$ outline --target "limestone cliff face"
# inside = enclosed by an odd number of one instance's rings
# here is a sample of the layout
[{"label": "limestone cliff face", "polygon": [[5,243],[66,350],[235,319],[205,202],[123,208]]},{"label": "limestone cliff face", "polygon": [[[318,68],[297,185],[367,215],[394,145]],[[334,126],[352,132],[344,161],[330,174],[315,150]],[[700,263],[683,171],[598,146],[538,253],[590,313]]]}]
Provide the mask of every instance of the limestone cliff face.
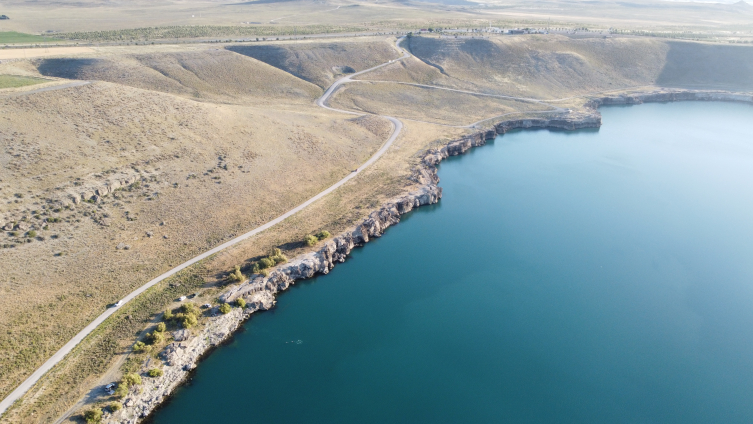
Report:
[{"label": "limestone cliff face", "polygon": [[649,92],[633,93],[634,94],[599,97],[592,99],[586,105],[593,109],[603,105],[632,105],[653,102],[697,101],[719,101],[736,102],[753,103],[753,95],[745,93],[738,93],[719,91],[677,90],[657,90]]},{"label": "limestone cliff face", "polygon": [[360,224],[351,230],[340,235],[325,243],[319,251],[302,255],[284,265],[278,267],[266,277],[258,276],[251,280],[229,290],[219,298],[224,302],[232,302],[242,296],[249,303],[261,293],[275,294],[286,289],[297,280],[307,279],[319,274],[327,274],[338,263],[344,262],[354,247],[367,243],[372,239],[382,236],[387,228],[398,223],[401,215],[423,205],[437,203],[441,197],[441,189],[433,183],[385,205],[378,210],[373,212]]},{"label": "limestone cliff face", "polygon": [[157,378],[145,378],[139,393],[134,390],[125,400],[123,409],[114,414],[105,416],[105,422],[131,424],[148,415],[182,382],[204,353],[230,336],[235,329],[254,312],[274,307],[276,294],[287,289],[297,281],[310,278],[318,274],[327,274],[339,263],[343,263],[353,249],[383,235],[386,229],[400,221],[400,216],[420,206],[437,203],[442,198],[442,189],[438,186],[437,165],[447,157],[461,154],[513,129],[540,128],[571,130],[586,128],[598,128],[601,124],[601,116],[595,108],[604,105],[691,100],[705,100],[753,102],[753,96],[735,93],[663,90],[620,96],[594,98],[588,102],[586,112],[568,112],[549,118],[518,119],[501,122],[493,127],[450,142],[438,149],[428,150],[410,178],[421,187],[388,203],[372,213],[358,225],[326,242],[318,251],[302,255],[283,265],[277,267],[266,277],[256,276],[250,280],[228,289],[219,299],[224,302],[232,302],[242,297],[248,303],[243,311],[235,307],[231,313],[209,318],[208,323],[194,335],[184,340],[170,343],[161,354],[164,376]]}]

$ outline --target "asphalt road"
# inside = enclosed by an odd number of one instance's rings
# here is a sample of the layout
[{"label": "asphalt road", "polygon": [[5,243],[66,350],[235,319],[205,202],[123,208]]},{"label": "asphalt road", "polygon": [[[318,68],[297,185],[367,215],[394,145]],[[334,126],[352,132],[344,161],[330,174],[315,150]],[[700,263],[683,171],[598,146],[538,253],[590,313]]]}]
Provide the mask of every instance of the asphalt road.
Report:
[{"label": "asphalt road", "polygon": [[[122,299],[124,305],[153,286],[186,268],[208,257],[270,228],[302,210],[335,190],[356,176],[380,158],[389,148],[402,130],[403,125],[397,118],[384,116],[396,126],[390,137],[376,153],[357,169],[325,190],[319,193],[310,199],[273,220],[244,234],[199,255],[170,270],[148,282],[132,292]],[[16,401],[20,398],[69,353],[87,336],[109,317],[117,311],[120,307],[110,307],[77,334],[42,365],[4,399],[0,403],[0,417]],[[352,77],[366,73],[411,56],[406,51],[400,48],[399,43],[405,38],[403,37],[396,41],[396,48],[404,53],[402,57],[339,79],[332,84],[316,102],[321,107],[338,112],[359,115],[365,114],[331,108],[325,104],[329,98],[339,86],[350,81]],[[88,81],[71,83],[22,93],[25,95],[39,92],[72,87],[87,84]]]}]

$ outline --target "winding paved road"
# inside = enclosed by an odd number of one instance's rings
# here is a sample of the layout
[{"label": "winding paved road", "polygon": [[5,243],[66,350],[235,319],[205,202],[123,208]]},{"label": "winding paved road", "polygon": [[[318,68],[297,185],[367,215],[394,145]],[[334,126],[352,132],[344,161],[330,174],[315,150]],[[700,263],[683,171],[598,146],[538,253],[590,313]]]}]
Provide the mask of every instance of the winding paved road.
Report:
[{"label": "winding paved road", "polygon": [[[377,152],[356,170],[326,189],[300,205],[269,222],[189,260],[157,277],[135,290],[122,299],[123,304],[127,303],[153,286],[186,268],[208,257],[270,228],[302,210],[335,190],[353,178],[380,158],[390,147],[401,131],[403,126],[401,122],[395,118],[384,116],[392,122],[395,128],[390,137]],[[120,308],[110,307],[77,334],[4,399],[0,403],[0,417],[16,401],[20,398],[69,353],[87,336]],[[335,109],[327,106],[326,102],[339,86],[350,81],[352,77],[369,72],[411,56],[398,45],[405,37],[400,37],[395,44],[396,48],[403,53],[402,57],[339,79],[333,83],[315,103],[321,107],[338,112],[356,115],[363,115],[367,114]],[[71,87],[85,84],[89,82],[75,82],[67,84],[28,92],[24,94]]]},{"label": "winding paved road", "polygon": [[[395,130],[378,151],[357,169],[325,190],[298,206],[271,221],[193,258],[155,278],[132,292],[121,300],[125,304],[155,285],[188,267],[208,257],[272,227],[304,209],[335,190],[356,176],[379,159],[391,146],[403,128],[402,122],[395,117],[378,115],[392,121]],[[4,399],[0,403],[0,417],[14,402],[19,399],[83,340],[108,318],[117,311],[119,307],[110,307],[77,334]],[[399,45],[406,38],[403,36],[396,41],[395,48],[403,54],[401,57],[368,69],[351,74],[335,81],[315,103],[320,107],[341,113],[362,116],[370,113],[336,109],[327,105],[327,101],[343,84],[354,82],[352,78],[372,71],[410,57],[409,53]],[[564,110],[540,100],[474,92],[420,84],[403,83],[407,85],[446,90],[468,94],[513,99],[538,103],[550,106],[554,110],[534,112],[535,113],[545,113],[558,112]],[[70,83],[13,94],[24,95],[85,85],[90,81],[76,81]],[[460,128],[470,128],[481,122],[518,112],[510,113],[490,118]]]}]

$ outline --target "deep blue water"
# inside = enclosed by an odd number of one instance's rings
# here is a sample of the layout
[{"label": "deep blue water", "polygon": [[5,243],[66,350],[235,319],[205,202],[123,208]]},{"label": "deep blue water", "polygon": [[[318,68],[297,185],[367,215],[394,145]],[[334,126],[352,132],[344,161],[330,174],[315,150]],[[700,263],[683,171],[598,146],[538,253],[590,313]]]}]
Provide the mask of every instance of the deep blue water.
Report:
[{"label": "deep blue water", "polygon": [[569,132],[530,131],[510,133],[440,165],[444,197],[440,204],[419,209],[328,275],[302,283],[280,296],[275,310],[254,316],[231,344],[218,349],[200,365],[191,384],[179,390],[173,400],[155,415],[154,423],[252,422],[257,423],[705,423],[753,423],[753,106],[721,103],[677,103],[604,108],[601,130]]}]

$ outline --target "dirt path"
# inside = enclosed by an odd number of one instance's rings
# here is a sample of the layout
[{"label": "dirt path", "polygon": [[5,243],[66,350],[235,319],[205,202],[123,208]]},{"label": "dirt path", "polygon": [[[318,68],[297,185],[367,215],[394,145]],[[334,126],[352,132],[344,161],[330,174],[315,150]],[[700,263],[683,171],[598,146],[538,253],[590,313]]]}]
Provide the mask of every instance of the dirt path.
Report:
[{"label": "dirt path", "polygon": [[91,83],[91,81],[76,81],[63,84],[49,86],[27,91],[15,91],[0,95],[0,97],[15,97],[33,94],[44,92],[64,89],[86,85]]},{"label": "dirt path", "polygon": [[[390,147],[401,131],[403,126],[401,122],[395,118],[384,116],[396,126],[390,137],[376,153],[357,169],[325,190],[298,206],[269,222],[189,260],[148,282],[135,290],[122,299],[121,305],[130,301],[148,289],[188,267],[208,257],[270,228],[299,212],[318,200],[324,197],[346,183],[380,158]],[[119,306],[109,308],[78,333],[4,399],[0,403],[0,417],[16,401],[21,397],[69,353],[87,336],[94,331],[97,327],[118,310]],[[337,80],[316,102],[321,107],[338,112],[359,115],[366,114],[334,109],[326,105],[327,100],[341,84],[349,82],[351,77],[368,72],[411,56],[398,46],[404,37],[397,40],[396,48],[404,53],[402,57]],[[88,83],[87,81],[67,84],[69,87]],[[48,89],[59,89],[68,87],[55,86]],[[35,92],[49,90],[40,89]],[[24,94],[30,94],[35,91],[31,91]]]}]

